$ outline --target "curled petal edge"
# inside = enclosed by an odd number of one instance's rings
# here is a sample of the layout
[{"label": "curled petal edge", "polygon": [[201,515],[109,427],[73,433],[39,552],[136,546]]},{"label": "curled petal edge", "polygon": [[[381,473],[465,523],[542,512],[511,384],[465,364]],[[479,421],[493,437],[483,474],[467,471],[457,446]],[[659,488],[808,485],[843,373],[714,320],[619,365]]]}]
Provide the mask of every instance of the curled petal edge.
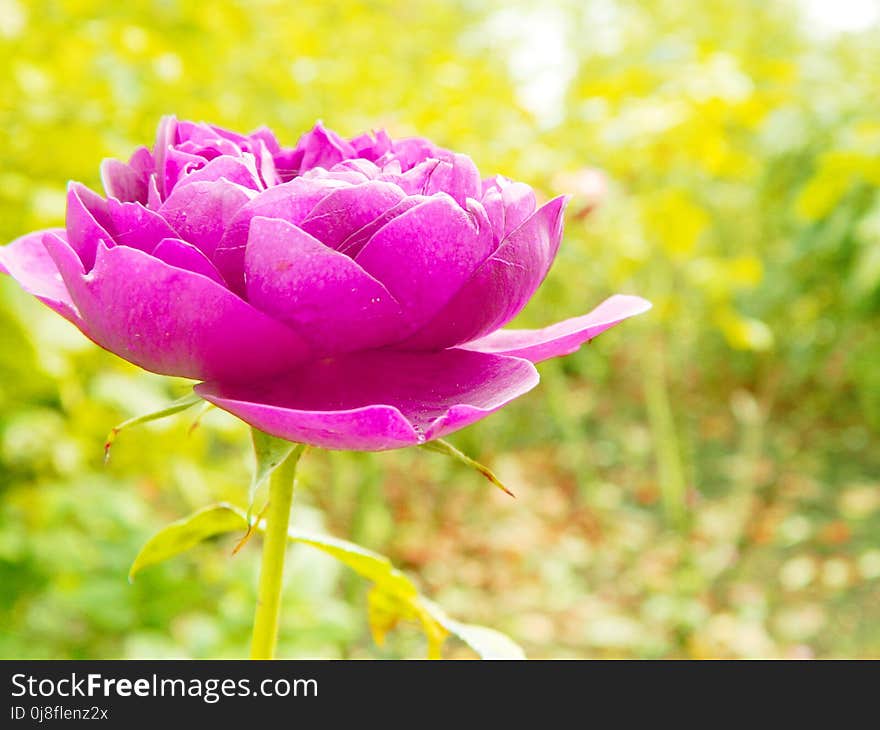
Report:
[{"label": "curled petal edge", "polygon": [[589,313],[581,316],[570,318],[541,329],[521,329],[499,330],[489,335],[461,345],[461,349],[523,358],[535,363],[575,352],[585,343],[626,319],[648,311],[653,307],[650,302],[640,297],[628,295],[615,295],[605,300]]}]

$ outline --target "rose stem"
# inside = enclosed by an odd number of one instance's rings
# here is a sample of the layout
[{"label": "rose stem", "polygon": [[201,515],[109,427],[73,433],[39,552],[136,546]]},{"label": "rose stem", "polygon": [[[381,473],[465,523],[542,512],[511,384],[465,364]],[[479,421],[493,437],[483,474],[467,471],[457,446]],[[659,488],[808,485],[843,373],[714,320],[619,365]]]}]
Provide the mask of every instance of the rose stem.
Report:
[{"label": "rose stem", "polygon": [[298,444],[286,459],[270,475],[269,496],[258,590],[251,649],[251,659],[270,659],[274,657],[278,634],[281,603],[284,564],[288,540],[288,531],[297,465],[305,447]]}]

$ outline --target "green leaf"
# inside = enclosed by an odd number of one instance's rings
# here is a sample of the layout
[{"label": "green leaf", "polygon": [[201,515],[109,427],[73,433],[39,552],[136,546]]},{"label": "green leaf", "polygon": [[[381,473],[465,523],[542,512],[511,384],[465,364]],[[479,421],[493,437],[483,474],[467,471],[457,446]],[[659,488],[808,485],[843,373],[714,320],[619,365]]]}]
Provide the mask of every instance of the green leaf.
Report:
[{"label": "green leaf", "polygon": [[202,400],[197,394],[191,393],[175,401],[162,409],[128,419],[112,429],[108,435],[104,447],[104,459],[105,465],[109,460],[111,448],[119,433],[127,428],[170,416],[187,409],[198,403]]},{"label": "green leaf", "polygon": [[374,642],[377,646],[382,647],[388,632],[393,629],[403,620],[418,620],[418,616],[411,610],[407,603],[401,601],[390,594],[381,590],[376,586],[372,586],[367,595],[367,604],[368,622]]},{"label": "green leaf", "polygon": [[451,444],[441,439],[437,439],[423,444],[421,448],[448,456],[477,471],[494,485],[510,496],[515,498],[514,493],[504,485],[498,477],[487,467],[466,455]]},{"label": "green leaf", "polygon": [[[290,540],[320,550],[346,565],[372,584],[368,597],[368,618],[374,641],[381,647],[387,633],[403,621],[419,621],[427,639],[429,658],[440,658],[443,642],[449,634],[454,634],[485,659],[524,659],[523,650],[501,632],[480,626],[461,623],[452,619],[438,606],[420,594],[415,584],[386,557],[353,543],[337,538],[290,527],[287,534]],[[130,570],[130,580],[143,568],[182,553],[206,539],[223,533],[239,531],[264,531],[263,521],[249,522],[245,512],[230,504],[220,503],[205,508],[160,530],[141,549]]]},{"label": "green leaf", "polygon": [[398,598],[409,599],[418,595],[417,588],[407,576],[393,566],[389,559],[360,546],[337,538],[291,528],[288,533],[292,541],[309,545],[326,553],[348,566],[362,577],[372,582],[383,591]]},{"label": "green leaf", "polygon": [[242,513],[230,505],[221,503],[204,508],[187,517],[170,524],[152,536],[144,545],[136,557],[129,571],[129,580],[132,581],[137,573],[145,567],[164,561],[188,550],[204,540],[223,533],[247,530],[248,522]]},{"label": "green leaf", "polygon": [[404,620],[419,620],[428,641],[428,658],[439,658],[443,641],[449,633],[456,635],[484,659],[524,659],[525,655],[522,649],[507,636],[490,628],[458,622],[452,619],[438,606],[420,594],[414,583],[394,566],[388,558],[348,541],[291,528],[288,535],[292,541],[307,544],[332,556],[372,582],[373,587],[368,595],[368,616],[374,640],[381,646],[388,631]]},{"label": "green leaf", "polygon": [[440,606],[422,597],[421,603],[435,621],[447,631],[462,640],[476,652],[482,659],[526,659],[525,653],[522,648],[506,635],[494,629],[474,624],[465,624],[450,618]]}]

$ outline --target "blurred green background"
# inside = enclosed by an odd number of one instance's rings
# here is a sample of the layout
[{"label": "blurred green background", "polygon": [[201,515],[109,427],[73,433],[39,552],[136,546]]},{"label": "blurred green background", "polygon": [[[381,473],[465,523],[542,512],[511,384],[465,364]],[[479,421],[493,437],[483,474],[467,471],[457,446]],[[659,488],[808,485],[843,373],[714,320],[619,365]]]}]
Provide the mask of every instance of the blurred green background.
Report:
[{"label": "blurred green background", "polygon": [[[421,134],[474,157],[484,174],[499,172],[533,183],[544,196],[572,193],[563,248],[547,282],[517,323],[532,327],[584,312],[613,292],[637,293],[654,300],[655,310],[614,330],[573,356],[544,364],[540,389],[450,440],[497,471],[519,496],[513,501],[462,467],[422,450],[363,455],[311,452],[304,462],[293,522],[325,530],[386,553],[455,617],[503,629],[536,657],[739,657],[880,656],[880,101],[880,8],[870,0],[737,1],[643,0],[384,2],[0,0],[0,241],[62,221],[67,179],[99,187],[98,163],[152,141],[159,115],[171,113],[244,131],[266,123],[289,145],[318,118],[347,135],[382,126],[395,135]],[[215,410],[191,434],[192,412],[122,434],[105,468],[101,448],[109,427],[185,393],[187,385],[144,373],[100,350],[4,277],[0,288],[0,657],[238,657],[247,654],[259,552],[255,543],[233,558],[229,540],[208,544],[126,582],[127,569],[143,540],[164,524],[220,498],[244,504],[250,468],[247,429]],[[307,547],[296,547],[288,575],[280,656],[418,657],[425,649],[417,626],[398,629],[381,650],[372,644],[365,616],[363,581]],[[454,642],[447,655],[471,656]]]}]

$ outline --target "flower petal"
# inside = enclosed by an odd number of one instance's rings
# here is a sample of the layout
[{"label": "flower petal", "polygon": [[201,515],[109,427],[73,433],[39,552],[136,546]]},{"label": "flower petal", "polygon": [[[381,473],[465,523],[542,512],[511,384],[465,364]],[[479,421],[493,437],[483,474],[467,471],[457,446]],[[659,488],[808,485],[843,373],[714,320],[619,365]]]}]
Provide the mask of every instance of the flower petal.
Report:
[{"label": "flower petal", "polygon": [[179,237],[194,244],[208,257],[212,258],[217,247],[227,228],[241,207],[253,198],[256,192],[223,179],[214,181],[195,182],[174,188],[159,209],[161,216],[176,230]]},{"label": "flower petal", "polygon": [[465,207],[467,198],[480,199],[482,183],[477,167],[468,156],[461,154],[455,154],[446,159],[441,159],[431,171],[421,193],[429,195],[439,192],[445,192],[452,196],[460,206]]},{"label": "flower petal", "polygon": [[78,183],[71,183],[68,187],[65,225],[69,244],[76,253],[87,271],[93,268],[98,241],[102,240],[108,245],[113,245],[113,240],[108,229],[98,221],[99,217],[104,224],[109,224],[106,217],[106,201],[85,186]]},{"label": "flower petal", "polygon": [[493,241],[488,221],[481,225],[475,213],[464,210],[448,195],[442,193],[431,197],[390,221],[375,234],[355,259],[366,271],[382,282],[402,306],[406,316],[414,328],[429,320],[458,290],[490,253]]},{"label": "flower petal", "polygon": [[539,379],[533,365],[525,360],[458,350],[448,350],[435,353],[414,353],[370,351],[313,362],[273,380],[232,385],[211,382],[195,387],[200,396],[265,432],[289,440],[331,449],[380,450],[404,447],[437,438],[483,418],[534,387]]},{"label": "flower petal", "polygon": [[200,250],[193,245],[178,238],[164,238],[152,252],[153,256],[173,266],[206,276],[221,285],[226,287],[222,277],[213,264]]},{"label": "flower petal", "polygon": [[648,311],[652,307],[651,303],[637,296],[615,295],[604,301],[588,314],[568,319],[542,329],[532,330],[500,330],[480,339],[462,345],[463,349],[525,358],[535,363],[551,358],[573,353],[584,343],[628,318]]},{"label": "flower petal", "polygon": [[244,261],[251,220],[257,216],[280,219],[298,226],[322,199],[337,189],[346,187],[350,184],[339,180],[324,178],[304,178],[300,177],[262,192],[240,208],[229,223],[213,257],[213,261],[233,291],[244,293]]},{"label": "flower petal", "polygon": [[140,147],[133,154],[127,164],[115,159],[109,158],[103,161],[101,167],[101,177],[106,194],[119,200],[146,203],[147,199],[147,181],[154,168],[154,162],[150,151],[145,147]]},{"label": "flower petal", "polygon": [[312,354],[306,343],[288,327],[260,312],[223,287],[206,277],[170,265],[133,247],[99,245],[94,269],[87,276],[72,248],[59,236],[49,233],[42,240],[59,270],[91,338],[104,348],[141,367],[161,374],[203,379],[245,380],[286,371],[309,358]]},{"label": "flower petal", "polygon": [[560,197],[547,203],[501,243],[446,305],[431,319],[429,323],[399,346],[406,349],[436,349],[466,342],[501,327],[513,318],[526,304],[545,277],[556,254],[561,239],[562,213],[566,198]]},{"label": "flower petal", "polygon": [[392,143],[389,156],[399,160],[404,172],[429,158],[435,158],[445,157],[451,155],[448,151],[438,147],[424,137],[412,137],[397,140]]},{"label": "flower petal", "polygon": [[48,233],[63,237],[65,233],[63,229],[52,229],[28,234],[0,248],[0,271],[13,277],[24,290],[82,329],[83,325],[80,315],[62,279],[54,262],[43,244],[43,236]]},{"label": "flower petal", "polygon": [[336,190],[330,193],[319,202],[302,222],[300,227],[326,245],[335,249],[353,233],[375,220],[398,203],[404,198],[404,193],[398,186],[385,182],[371,181],[362,184]]},{"label": "flower petal", "polygon": [[243,153],[237,157],[226,155],[215,158],[199,169],[191,172],[178,181],[175,189],[197,182],[214,181],[224,179],[230,182],[252,190],[260,190],[265,188],[257,170],[255,157],[248,153]]},{"label": "flower petal", "polygon": [[251,222],[245,262],[248,301],[262,311],[293,326],[322,355],[375,347],[400,338],[404,325],[400,306],[384,286],[372,277],[350,258],[331,249],[304,231],[282,220],[258,217]]},{"label": "flower petal", "polygon": [[77,252],[86,269],[90,270],[94,263],[95,252],[99,241],[103,240],[109,247],[116,244],[134,247],[150,253],[163,238],[178,236],[177,232],[159,215],[137,202],[121,202],[114,198],[105,199],[81,184],[73,183],[68,187],[66,225],[70,244]]},{"label": "flower petal", "polygon": [[296,161],[298,170],[301,173],[316,167],[328,169],[339,162],[357,156],[355,149],[345,140],[336,133],[324,127],[319,121],[312,130],[301,137],[296,146],[297,157]]},{"label": "flower petal", "polygon": [[384,213],[351,234],[338,245],[337,250],[352,258],[356,258],[359,253],[372,237],[378,231],[390,221],[427,200],[424,196],[410,196],[404,198]]},{"label": "flower petal", "polygon": [[167,172],[167,158],[169,151],[177,140],[177,130],[178,120],[172,114],[161,118],[158,126],[157,135],[152,155],[155,162],[155,168],[156,174],[155,181],[160,200],[164,200],[171,190],[174,180]]},{"label": "flower petal", "polygon": [[535,211],[537,206],[535,194],[532,188],[524,183],[518,182],[512,182],[501,188],[501,193],[504,210],[505,224],[502,239],[509,235],[526,221]]},{"label": "flower petal", "polygon": [[104,225],[111,234],[114,243],[132,247],[150,253],[163,238],[177,237],[178,233],[172,228],[162,216],[137,202],[120,202],[113,198],[106,200]]},{"label": "flower petal", "polygon": [[483,203],[489,213],[499,239],[502,240],[526,221],[535,211],[537,206],[535,193],[532,188],[524,183],[513,181],[501,175],[497,175],[483,181]]}]

